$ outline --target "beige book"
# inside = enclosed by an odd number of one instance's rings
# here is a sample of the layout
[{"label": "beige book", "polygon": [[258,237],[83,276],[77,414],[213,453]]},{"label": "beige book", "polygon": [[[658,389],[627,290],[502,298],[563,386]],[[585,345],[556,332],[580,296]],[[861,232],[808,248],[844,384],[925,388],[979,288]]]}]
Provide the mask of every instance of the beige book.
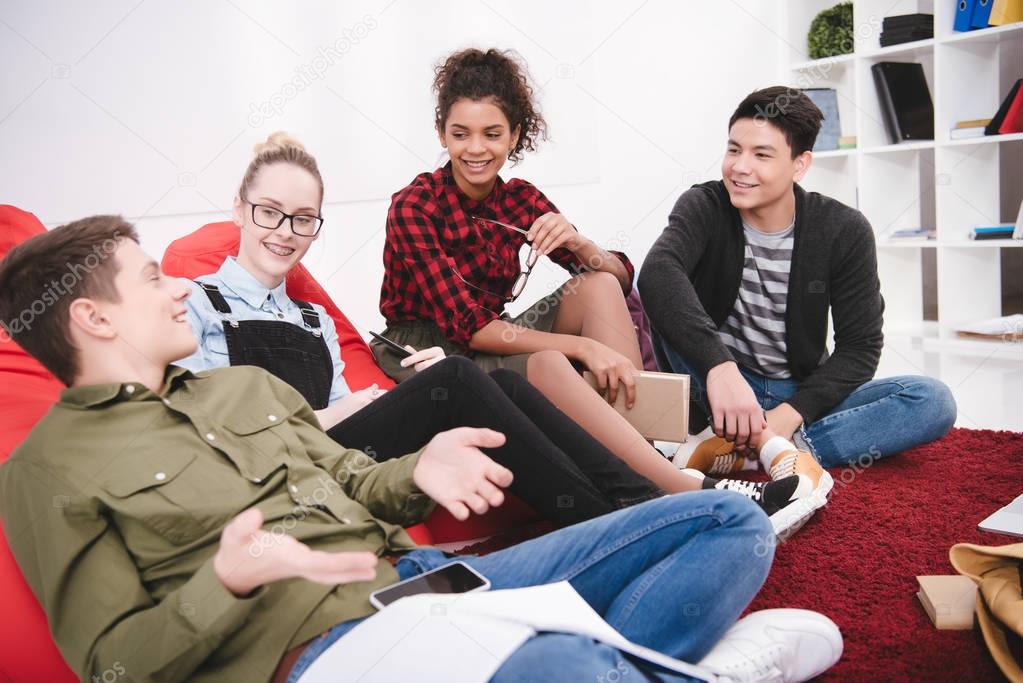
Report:
[{"label": "beige book", "polygon": [[[631,410],[626,408],[626,393],[621,383],[614,407],[644,438],[679,443],[684,442],[688,437],[688,418],[690,379],[688,375],[641,371],[636,378],[636,402]],[[592,387],[597,388],[596,376],[586,370],[583,377]]]},{"label": "beige book", "polygon": [[960,575],[949,575],[947,576],[920,576],[916,577],[920,586],[917,596],[935,627],[942,630],[968,630],[973,628],[977,586],[970,578]]}]

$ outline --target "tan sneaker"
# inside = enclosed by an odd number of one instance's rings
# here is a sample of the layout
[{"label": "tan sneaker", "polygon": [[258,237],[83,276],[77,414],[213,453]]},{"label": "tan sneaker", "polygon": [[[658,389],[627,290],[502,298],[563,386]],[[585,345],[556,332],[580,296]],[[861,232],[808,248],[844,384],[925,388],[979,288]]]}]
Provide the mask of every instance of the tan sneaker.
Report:
[{"label": "tan sneaker", "polygon": [[797,450],[788,450],[781,453],[774,458],[769,469],[772,480],[783,480],[794,475],[798,476],[799,484],[794,495],[797,499],[794,503],[772,517],[771,521],[779,540],[784,541],[801,528],[818,510],[826,505],[834,483],[831,475],[822,468],[812,454]]},{"label": "tan sneaker", "polygon": [[797,493],[799,497],[813,496],[822,498],[826,502],[827,497],[833,487],[833,478],[821,466],[813,455],[806,451],[788,450],[777,455],[771,463],[769,470],[772,480],[778,480],[789,476],[798,475],[804,478],[804,482]]},{"label": "tan sneaker", "polygon": [[758,462],[756,454],[750,451],[750,457],[734,452],[734,444],[718,436],[713,436],[700,443],[694,450],[685,466],[710,475],[728,475],[748,469],[755,469],[756,462]]}]

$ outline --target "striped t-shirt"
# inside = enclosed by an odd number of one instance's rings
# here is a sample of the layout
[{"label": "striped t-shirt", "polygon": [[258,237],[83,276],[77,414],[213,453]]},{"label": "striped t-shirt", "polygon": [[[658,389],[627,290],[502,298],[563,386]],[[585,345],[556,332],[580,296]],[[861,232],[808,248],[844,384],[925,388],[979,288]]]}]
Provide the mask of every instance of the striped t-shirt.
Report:
[{"label": "striped t-shirt", "polygon": [[719,329],[719,336],[732,353],[738,363],[764,376],[774,378],[791,378],[787,360],[785,334],[785,318],[793,242],[794,223],[781,232],[765,233],[754,228],[744,221],[745,257],[740,288],[732,311]]}]

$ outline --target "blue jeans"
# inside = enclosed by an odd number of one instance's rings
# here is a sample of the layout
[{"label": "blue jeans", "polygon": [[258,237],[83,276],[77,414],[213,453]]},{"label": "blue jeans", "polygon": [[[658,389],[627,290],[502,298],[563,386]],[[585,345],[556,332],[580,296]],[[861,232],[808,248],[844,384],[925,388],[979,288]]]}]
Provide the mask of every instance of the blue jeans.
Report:
[{"label": "blue jeans", "polygon": [[[770,522],[758,506],[733,492],[701,491],[667,496],[583,522],[489,555],[459,557],[489,579],[494,590],[540,585],[566,580],[611,625],[629,640],[689,662],[698,662],[736,620],[757,592],[768,574],[775,546]],[[619,650],[581,636],[544,632],[528,641],[503,664],[491,681],[616,680],[628,669],[643,672],[636,680],[679,681],[692,679],[624,656]],[[423,548],[406,554],[396,565],[402,580],[454,561],[436,549]],[[288,679],[292,683],[328,647],[362,620],[355,620],[338,625],[310,645],[296,663]]]},{"label": "blue jeans", "polygon": [[[856,389],[832,410],[809,425],[803,425],[795,436],[799,445],[809,450],[825,468],[855,464],[864,467],[876,460],[940,438],[948,432],[955,422],[957,410],[951,391],[943,382],[924,376],[898,376],[890,378],[870,380]],[[775,379],[762,376],[740,365],[740,372],[749,384],[764,410],[770,410],[791,397],[799,389],[799,381],[792,379]],[[684,358],[654,332],[653,340],[669,363],[671,372],[690,375],[691,399],[700,410],[691,413],[711,415],[703,381]]]}]

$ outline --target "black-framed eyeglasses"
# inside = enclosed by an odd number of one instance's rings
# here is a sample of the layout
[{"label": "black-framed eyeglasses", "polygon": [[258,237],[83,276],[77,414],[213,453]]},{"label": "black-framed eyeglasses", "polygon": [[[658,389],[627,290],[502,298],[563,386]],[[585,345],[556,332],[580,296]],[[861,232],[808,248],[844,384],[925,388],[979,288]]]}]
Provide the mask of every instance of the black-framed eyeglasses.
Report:
[{"label": "black-framed eyeglasses", "polygon": [[304,214],[289,215],[271,206],[252,203],[242,197],[242,201],[250,204],[253,223],[258,226],[266,229],[275,230],[286,220],[290,221],[290,228],[295,235],[305,237],[316,237],[324,221],[323,217]]},{"label": "black-framed eyeglasses", "polygon": [[[538,259],[539,255],[531,243],[526,260],[526,266],[520,273],[513,284],[510,296],[506,296],[489,291],[469,282],[460,274],[456,268],[452,268],[453,272],[463,283],[476,290],[502,300],[507,304],[514,302],[524,291],[530,274]],[[529,234],[527,230],[491,219],[471,215],[472,220],[479,222],[486,222],[524,234]]]}]

